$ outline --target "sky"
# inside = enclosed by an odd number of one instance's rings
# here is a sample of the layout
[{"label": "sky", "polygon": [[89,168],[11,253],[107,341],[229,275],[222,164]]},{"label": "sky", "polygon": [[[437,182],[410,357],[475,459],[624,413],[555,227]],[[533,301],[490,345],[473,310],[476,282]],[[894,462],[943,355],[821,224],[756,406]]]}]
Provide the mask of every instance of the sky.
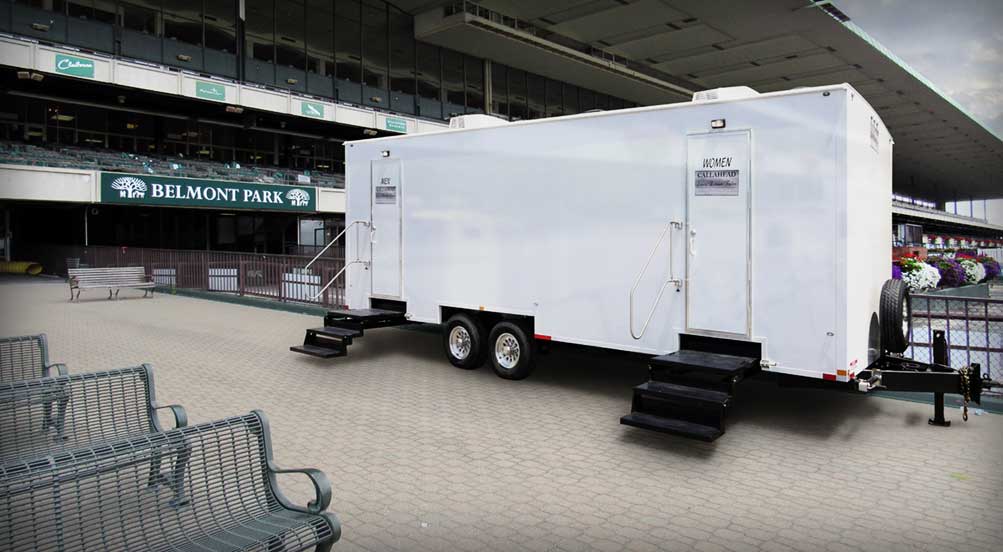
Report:
[{"label": "sky", "polygon": [[963,107],[979,121],[1003,140],[1003,0],[834,0],[834,4],[868,34],[885,46]]}]

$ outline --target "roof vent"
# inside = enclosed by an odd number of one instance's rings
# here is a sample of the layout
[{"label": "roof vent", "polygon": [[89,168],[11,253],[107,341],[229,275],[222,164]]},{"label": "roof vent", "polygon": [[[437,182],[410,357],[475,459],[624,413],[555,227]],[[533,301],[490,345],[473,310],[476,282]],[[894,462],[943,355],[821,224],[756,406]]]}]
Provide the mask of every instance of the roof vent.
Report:
[{"label": "roof vent", "polygon": [[507,121],[497,117],[485,114],[472,114],[459,116],[450,118],[449,129],[464,129],[492,127],[507,124]]},{"label": "roof vent", "polygon": [[725,87],[701,91],[694,93],[692,100],[694,102],[698,102],[718,100],[734,100],[757,96],[760,94],[748,86],[736,86],[732,87]]}]

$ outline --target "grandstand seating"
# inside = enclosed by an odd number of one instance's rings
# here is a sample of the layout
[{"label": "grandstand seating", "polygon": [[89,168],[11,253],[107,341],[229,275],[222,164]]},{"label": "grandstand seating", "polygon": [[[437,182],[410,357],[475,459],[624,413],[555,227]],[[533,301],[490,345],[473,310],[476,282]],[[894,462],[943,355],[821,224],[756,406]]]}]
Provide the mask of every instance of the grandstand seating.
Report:
[{"label": "grandstand seating", "polygon": [[19,142],[0,141],[0,164],[7,164],[72,168],[207,179],[232,180],[247,182],[298,185],[298,175],[310,176],[310,184],[323,187],[344,188],[344,175],[263,166],[226,163],[161,155],[143,155],[109,150],[62,146],[45,147]]}]

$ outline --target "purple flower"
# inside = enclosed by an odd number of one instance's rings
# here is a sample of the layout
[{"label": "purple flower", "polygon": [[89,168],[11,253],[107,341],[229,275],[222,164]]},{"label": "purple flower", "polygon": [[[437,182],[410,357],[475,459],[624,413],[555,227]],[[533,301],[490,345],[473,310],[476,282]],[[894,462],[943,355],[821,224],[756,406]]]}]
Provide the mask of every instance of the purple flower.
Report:
[{"label": "purple flower", "polygon": [[927,262],[937,268],[941,275],[941,279],[939,285],[941,287],[957,287],[964,284],[966,277],[964,268],[956,260],[936,257],[927,258]]},{"label": "purple flower", "polygon": [[986,276],[985,280],[988,281],[993,279],[999,276],[1001,272],[1001,266],[993,257],[983,256],[977,260],[982,263],[986,272]]},{"label": "purple flower", "polygon": [[892,278],[898,280],[902,280],[902,269],[898,264],[894,263],[892,265]]}]

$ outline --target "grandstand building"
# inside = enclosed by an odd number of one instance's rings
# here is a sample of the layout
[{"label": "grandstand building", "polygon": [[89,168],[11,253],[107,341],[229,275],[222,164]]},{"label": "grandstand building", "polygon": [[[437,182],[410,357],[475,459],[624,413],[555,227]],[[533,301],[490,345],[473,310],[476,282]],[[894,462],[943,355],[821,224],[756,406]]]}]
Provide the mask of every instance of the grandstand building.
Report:
[{"label": "grandstand building", "polygon": [[895,138],[896,218],[902,222],[926,221],[990,239],[1003,239],[1002,209],[988,206],[1003,195],[1003,141],[857,27],[831,1],[769,0],[751,3],[678,0],[482,0],[0,0],[0,257],[29,257],[52,245],[139,247],[290,254],[315,252],[344,226],[344,140],[443,129],[456,115],[488,113],[511,121],[690,100],[694,91],[745,84],[761,92],[849,81],[875,106]]}]

